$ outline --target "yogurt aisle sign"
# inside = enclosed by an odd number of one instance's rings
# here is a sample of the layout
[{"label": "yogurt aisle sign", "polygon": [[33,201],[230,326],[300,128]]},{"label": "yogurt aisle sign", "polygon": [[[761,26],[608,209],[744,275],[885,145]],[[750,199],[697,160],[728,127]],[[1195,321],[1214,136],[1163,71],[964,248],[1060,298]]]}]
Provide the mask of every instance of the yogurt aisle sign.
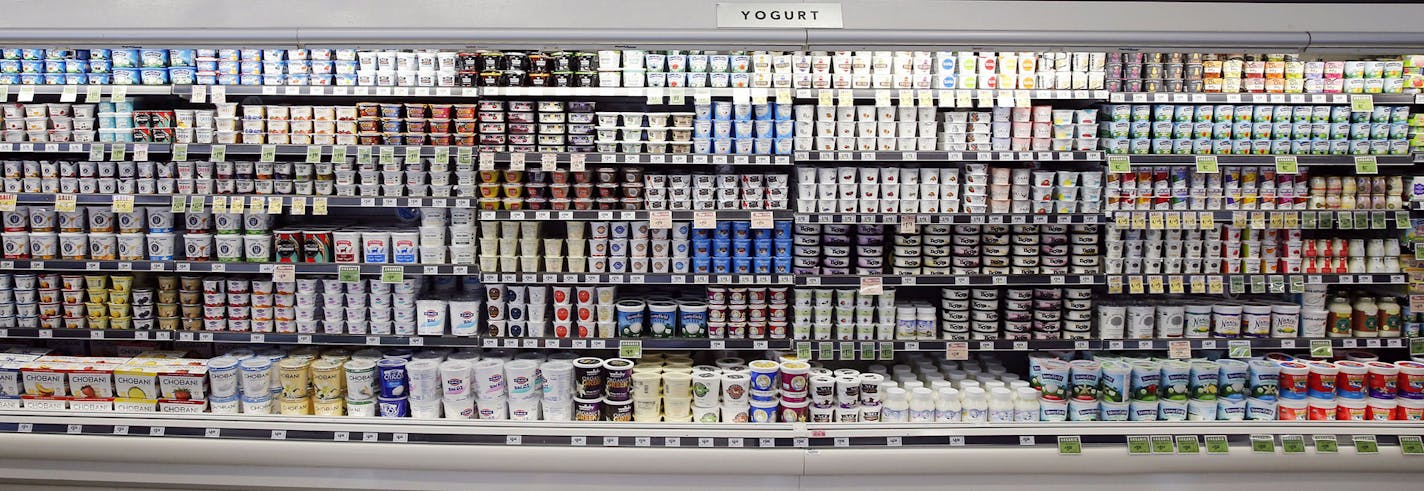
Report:
[{"label": "yogurt aisle sign", "polygon": [[843,28],[841,5],[837,3],[717,3],[718,28],[827,28],[836,29]]}]

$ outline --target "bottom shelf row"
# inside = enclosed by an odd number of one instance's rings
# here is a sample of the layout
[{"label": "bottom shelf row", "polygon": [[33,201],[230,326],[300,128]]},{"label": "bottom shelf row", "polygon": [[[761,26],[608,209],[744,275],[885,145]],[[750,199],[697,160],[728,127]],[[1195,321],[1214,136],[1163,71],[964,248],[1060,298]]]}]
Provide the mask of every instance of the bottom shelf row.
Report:
[{"label": "bottom shelf row", "polygon": [[936,359],[925,353],[899,353],[890,364],[799,360],[790,353],[766,350],[752,359],[683,352],[644,353],[637,359],[580,356],[576,353],[499,350],[324,349],[307,345],[290,350],[229,348],[205,360],[184,351],[145,351],[129,356],[68,356],[43,348],[11,348],[0,358],[0,409],[83,412],[261,414],[440,419],[734,423],[806,422],[821,423],[994,423],[1124,421],[1424,421],[1424,360],[1382,360],[1370,351],[1352,350],[1331,356],[1296,356],[1275,352],[1249,359],[1174,359],[1085,351],[1052,351],[988,354],[960,361]]}]

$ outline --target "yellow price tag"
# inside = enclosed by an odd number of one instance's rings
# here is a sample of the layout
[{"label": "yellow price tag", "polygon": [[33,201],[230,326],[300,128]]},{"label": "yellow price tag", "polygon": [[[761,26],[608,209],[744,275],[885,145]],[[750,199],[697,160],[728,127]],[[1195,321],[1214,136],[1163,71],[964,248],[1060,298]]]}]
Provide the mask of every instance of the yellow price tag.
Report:
[{"label": "yellow price tag", "polygon": [[1130,294],[1144,294],[1144,282],[1142,276],[1128,276],[1128,290]]},{"label": "yellow price tag", "polygon": [[1132,220],[1131,229],[1147,229],[1147,213],[1143,212],[1134,212],[1132,215]]},{"label": "yellow price tag", "polygon": [[1185,294],[1183,278],[1179,275],[1168,276],[1168,285],[1169,293],[1174,294]]},{"label": "yellow price tag", "polygon": [[1210,230],[1215,228],[1214,217],[1214,212],[1201,212],[1198,216],[1199,228],[1203,230]]},{"label": "yellow price tag", "polygon": [[315,197],[312,202],[313,214],[319,216],[328,214],[328,209],[327,198],[323,197]]},{"label": "yellow price tag", "polygon": [[1164,282],[1161,276],[1154,275],[1148,277],[1148,289],[1151,294],[1160,294],[1164,292]]},{"label": "yellow price tag", "polygon": [[77,208],[77,199],[75,195],[71,194],[55,194],[54,210],[57,212],[75,212]]},{"label": "yellow price tag", "polygon": [[1165,229],[1182,229],[1181,214],[1174,212],[1165,213]]},{"label": "yellow price tag", "polygon": [[850,89],[842,89],[838,91],[838,106],[854,106],[854,92]]},{"label": "yellow price tag", "polygon": [[132,213],[134,210],[134,196],[130,195],[114,195],[112,199],[112,211],[116,213]]},{"label": "yellow price tag", "polygon": [[1155,230],[1160,230],[1165,228],[1165,222],[1164,217],[1162,213],[1150,213],[1149,216],[1149,228]]},{"label": "yellow price tag", "polygon": [[237,214],[245,213],[246,205],[246,198],[243,196],[233,196],[230,200],[228,208],[230,213]]}]

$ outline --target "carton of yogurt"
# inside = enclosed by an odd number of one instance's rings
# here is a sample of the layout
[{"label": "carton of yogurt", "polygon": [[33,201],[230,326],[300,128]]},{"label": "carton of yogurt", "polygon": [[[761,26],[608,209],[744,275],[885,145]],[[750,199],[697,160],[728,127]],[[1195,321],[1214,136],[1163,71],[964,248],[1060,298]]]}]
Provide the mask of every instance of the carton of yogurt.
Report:
[{"label": "carton of yogurt", "polygon": [[118,365],[98,363],[91,364],[75,365],[66,372],[68,384],[75,397],[88,399],[113,397],[113,370]]},{"label": "carton of yogurt", "polygon": [[22,365],[20,369],[22,382],[25,395],[43,397],[63,397],[69,395],[67,384],[67,370],[71,368],[70,363],[60,362],[49,362],[37,360]]},{"label": "carton of yogurt", "polygon": [[[113,372],[114,394],[119,397],[127,399],[156,400],[159,394],[158,389],[158,378],[159,368],[155,366],[129,365],[124,365],[116,368]],[[115,405],[116,411],[124,412],[119,410],[120,402],[116,400]]]}]

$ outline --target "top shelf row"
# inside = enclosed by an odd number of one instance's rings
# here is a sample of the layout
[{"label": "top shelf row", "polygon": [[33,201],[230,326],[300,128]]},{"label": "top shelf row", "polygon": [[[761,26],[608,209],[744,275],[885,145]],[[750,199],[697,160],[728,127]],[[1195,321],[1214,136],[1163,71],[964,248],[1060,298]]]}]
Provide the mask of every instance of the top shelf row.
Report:
[{"label": "top shelf row", "polygon": [[676,105],[695,101],[701,98],[744,98],[750,101],[800,99],[839,101],[861,99],[913,101],[917,105],[963,106],[989,98],[995,101],[1024,99],[1100,101],[1138,103],[1246,103],[1269,104],[1351,104],[1354,99],[1367,97],[1375,104],[1405,104],[1424,103],[1424,94],[1372,94],[1188,93],[1111,92],[1103,90],[944,89],[833,89],[633,87],[415,87],[393,86],[159,85],[0,85],[0,99],[7,100],[12,93],[22,102],[36,95],[57,95],[87,100],[104,96],[119,97],[150,95],[176,95],[199,102],[220,102],[231,96],[421,97],[632,97]]}]

